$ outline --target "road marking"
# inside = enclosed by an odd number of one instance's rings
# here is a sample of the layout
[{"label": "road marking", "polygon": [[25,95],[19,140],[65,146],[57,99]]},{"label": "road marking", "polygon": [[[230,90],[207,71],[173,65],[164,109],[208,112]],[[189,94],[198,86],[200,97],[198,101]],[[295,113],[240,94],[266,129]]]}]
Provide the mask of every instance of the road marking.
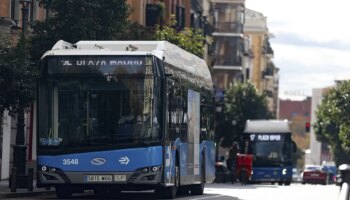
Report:
[{"label": "road marking", "polygon": [[218,196],[213,196],[200,198],[189,199],[192,200],[198,200],[211,198],[220,197],[224,195],[216,195]]}]

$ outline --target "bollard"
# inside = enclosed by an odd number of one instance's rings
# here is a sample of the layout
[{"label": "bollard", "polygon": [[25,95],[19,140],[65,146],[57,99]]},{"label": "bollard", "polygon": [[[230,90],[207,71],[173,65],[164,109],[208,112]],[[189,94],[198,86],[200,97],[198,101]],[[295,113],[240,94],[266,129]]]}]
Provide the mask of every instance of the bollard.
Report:
[{"label": "bollard", "polygon": [[11,186],[10,184],[11,190],[11,192],[16,192],[16,183],[17,173],[17,169],[18,168],[14,167],[12,169],[11,182]]},{"label": "bollard", "polygon": [[349,198],[349,184],[345,182],[341,185],[341,189],[338,197],[338,200],[348,200]]},{"label": "bollard", "polygon": [[27,182],[28,180],[27,185],[28,192],[29,191],[33,191],[33,173],[34,169],[32,168],[28,168],[28,175]]},{"label": "bollard", "polygon": [[349,198],[349,194],[350,186],[349,188],[350,180],[350,165],[346,164],[343,164],[339,166],[340,175],[340,179],[338,184],[342,186],[341,187],[340,193],[338,197],[339,200],[348,200]]}]

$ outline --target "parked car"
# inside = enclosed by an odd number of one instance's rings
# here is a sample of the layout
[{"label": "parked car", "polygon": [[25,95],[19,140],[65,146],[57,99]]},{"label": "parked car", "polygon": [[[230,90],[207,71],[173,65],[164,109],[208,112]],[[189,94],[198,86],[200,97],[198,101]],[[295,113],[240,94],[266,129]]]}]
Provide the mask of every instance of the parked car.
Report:
[{"label": "parked car", "polygon": [[302,184],[310,183],[311,184],[320,184],[327,185],[329,181],[329,174],[326,172],[322,170],[322,166],[316,165],[307,165],[301,175],[302,179]]},{"label": "parked car", "polygon": [[298,169],[297,168],[293,168],[292,171],[293,175],[292,173],[292,181],[295,183],[300,183],[301,181],[301,176]]}]

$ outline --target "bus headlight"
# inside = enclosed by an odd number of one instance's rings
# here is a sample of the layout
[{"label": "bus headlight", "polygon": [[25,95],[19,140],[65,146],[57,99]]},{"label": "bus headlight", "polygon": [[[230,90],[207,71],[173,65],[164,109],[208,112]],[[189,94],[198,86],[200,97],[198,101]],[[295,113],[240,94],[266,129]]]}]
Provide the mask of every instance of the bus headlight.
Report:
[{"label": "bus headlight", "polygon": [[41,169],[42,171],[46,171],[47,169],[47,167],[46,166],[42,166]]},{"label": "bus headlight", "polygon": [[158,166],[154,166],[151,168],[152,172],[155,172],[160,171],[160,167]]},{"label": "bus headlight", "polygon": [[287,173],[287,169],[283,169],[282,172],[283,175],[286,175]]}]

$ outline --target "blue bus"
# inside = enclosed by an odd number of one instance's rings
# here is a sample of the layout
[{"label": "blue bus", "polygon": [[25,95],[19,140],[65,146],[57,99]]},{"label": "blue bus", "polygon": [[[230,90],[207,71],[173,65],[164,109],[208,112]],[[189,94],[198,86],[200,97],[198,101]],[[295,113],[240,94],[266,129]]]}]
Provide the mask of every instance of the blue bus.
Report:
[{"label": "blue bus", "polygon": [[244,135],[242,147],[242,152],[254,155],[253,156],[253,172],[250,182],[268,182],[288,185],[292,182],[293,168],[292,156],[296,149],[296,146],[291,137],[291,132],[289,128],[289,122],[286,120],[247,120]]},{"label": "blue bus", "polygon": [[58,41],[51,50],[45,53],[42,58],[40,79],[38,88],[37,145],[37,187],[55,187],[58,198],[69,198],[73,193],[92,190],[98,194],[116,194],[126,190],[152,190],[166,198],[173,198],[179,193],[203,194],[204,184],[212,182],[215,177],[215,150],[213,126],[213,113],[214,108],[212,79],[205,61],[168,42],[162,41],[81,41],[75,44]]}]

